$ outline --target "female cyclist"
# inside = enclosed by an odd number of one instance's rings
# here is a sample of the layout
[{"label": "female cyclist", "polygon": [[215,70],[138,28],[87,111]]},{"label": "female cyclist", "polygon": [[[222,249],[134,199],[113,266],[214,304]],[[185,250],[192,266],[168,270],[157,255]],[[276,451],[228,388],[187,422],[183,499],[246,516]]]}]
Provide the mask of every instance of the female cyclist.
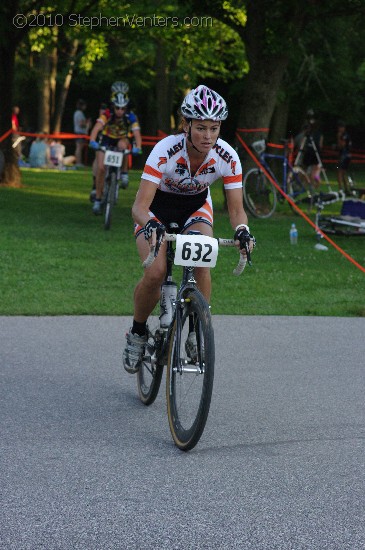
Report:
[{"label": "female cyclist", "polygon": [[[221,122],[227,118],[228,112],[225,100],[218,93],[201,84],[186,96],[181,106],[181,132],[162,139],[153,149],[146,162],[140,185],[132,210],[135,227],[137,249],[142,260],[146,258],[149,252],[149,241],[152,235],[152,229],[156,229],[156,234],[162,244],[159,253],[151,266],[146,269],[134,292],[134,314],[133,325],[126,336],[127,341],[123,356],[124,369],[131,373],[138,372],[147,339],[146,321],[160,298],[160,289],[166,270],[166,258],[163,250],[167,243],[162,243],[165,226],[171,222],[179,223],[179,233],[185,233],[189,230],[196,230],[208,236],[213,236],[213,212],[209,186],[215,181],[222,177],[227,198],[228,211],[238,249],[244,249],[244,237],[251,236],[251,250],[255,239],[249,234],[247,217],[243,208],[242,193],[242,170],[240,161],[236,152],[228,143],[219,138]],[[205,297],[209,302],[211,290],[210,268],[196,268],[195,272],[198,285]],[[195,333],[191,333],[186,344],[192,354],[196,346]]]},{"label": "female cyclist", "polygon": [[[117,92],[112,95],[111,99],[112,107],[112,111],[110,115],[102,114],[97,120],[90,134],[90,147],[97,150],[96,157],[97,166],[96,175],[96,194],[93,209],[94,214],[101,214],[101,199],[103,191],[105,171],[104,162],[104,152],[99,150],[99,144],[96,140],[99,133],[101,134],[101,146],[116,146],[121,150],[127,149],[129,145],[128,132],[132,131],[136,144],[131,151],[134,156],[142,153],[142,141],[139,123],[137,117],[132,111],[128,110],[129,100],[122,92]],[[122,188],[128,187],[128,161],[127,156],[124,156],[121,175],[121,184]]]}]

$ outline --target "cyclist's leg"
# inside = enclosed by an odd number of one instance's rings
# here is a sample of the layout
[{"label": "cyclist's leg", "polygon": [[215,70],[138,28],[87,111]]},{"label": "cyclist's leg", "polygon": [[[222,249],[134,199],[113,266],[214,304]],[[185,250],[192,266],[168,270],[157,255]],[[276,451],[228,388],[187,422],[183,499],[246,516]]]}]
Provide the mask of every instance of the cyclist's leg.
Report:
[{"label": "cyclist's leg", "polygon": [[[124,156],[121,168],[121,187],[124,189],[128,187],[129,181],[128,170],[129,172],[129,167],[128,165],[129,159],[127,155],[124,155]],[[122,151],[129,148],[129,141],[127,137],[119,139],[118,144],[118,148]]]},{"label": "cyclist's leg", "polygon": [[[182,232],[187,233],[190,231],[199,231],[201,234],[213,237],[213,209],[212,209],[210,197],[208,197],[206,202],[202,208],[192,214],[185,224]],[[194,271],[198,287],[208,304],[211,296],[211,275],[210,268],[196,267]],[[196,361],[198,350],[196,327],[194,327],[194,319],[191,315],[187,324],[188,328],[187,336],[185,336],[185,349],[187,354],[192,360]]]},{"label": "cyclist's leg", "polygon": [[[134,320],[141,323],[146,321],[156,305],[160,297],[160,288],[165,276],[166,270],[166,255],[165,251],[166,243],[163,243],[157,256],[151,266],[145,269],[143,275],[142,279],[138,282],[134,292]],[[141,261],[145,260],[149,252],[149,245],[144,236],[142,231],[136,238],[136,242]]]},{"label": "cyclist's leg", "polygon": [[[211,279],[210,268],[196,267],[194,271],[198,287],[208,302],[210,301],[211,291]],[[213,237],[213,228],[205,223],[195,223],[190,225],[188,229],[183,231],[184,234],[191,230],[195,231],[199,231],[201,234]]]},{"label": "cyclist's leg", "polygon": [[[202,234],[213,237],[213,211],[210,197],[208,197],[204,205],[190,216],[184,225],[182,233],[188,233],[188,231],[198,231]],[[211,278],[210,269],[208,268],[197,267],[195,270],[195,275],[198,287],[209,304],[211,293]]]},{"label": "cyclist's leg", "polygon": [[96,156],[97,167],[96,176],[96,200],[101,201],[103,192],[105,172],[104,161],[104,152],[102,151],[97,151]]},{"label": "cyclist's leg", "polygon": [[[160,252],[151,266],[145,269],[142,279],[137,283],[134,293],[134,309],[133,324],[126,336],[126,346],[123,355],[123,362],[125,370],[130,373],[134,373],[138,372],[142,364],[143,358],[148,340],[148,333],[147,320],[152,313],[160,297],[160,288],[164,278],[166,270],[166,256],[165,251],[166,243],[163,243],[160,248]],[[149,252],[149,247],[148,243],[145,239],[142,228],[137,226],[136,231],[136,242],[141,261],[145,260]]]}]

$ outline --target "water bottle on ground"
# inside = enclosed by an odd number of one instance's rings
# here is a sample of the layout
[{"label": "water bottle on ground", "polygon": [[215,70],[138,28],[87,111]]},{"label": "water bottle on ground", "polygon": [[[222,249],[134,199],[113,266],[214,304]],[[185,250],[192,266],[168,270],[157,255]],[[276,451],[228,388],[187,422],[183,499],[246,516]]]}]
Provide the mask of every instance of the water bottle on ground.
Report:
[{"label": "water bottle on ground", "polygon": [[177,295],[177,285],[172,281],[167,281],[161,286],[160,309],[160,324],[161,328],[168,328],[171,323],[173,317],[175,306],[176,299]]},{"label": "water bottle on ground", "polygon": [[296,227],[295,223],[293,223],[290,230],[290,243],[293,244],[297,244],[298,240],[298,231]]}]

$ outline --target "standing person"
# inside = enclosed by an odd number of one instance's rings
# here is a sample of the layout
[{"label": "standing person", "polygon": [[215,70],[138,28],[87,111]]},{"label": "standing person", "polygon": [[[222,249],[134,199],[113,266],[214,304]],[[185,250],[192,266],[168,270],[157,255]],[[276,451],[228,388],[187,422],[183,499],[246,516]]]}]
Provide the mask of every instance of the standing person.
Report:
[{"label": "standing person", "polygon": [[350,195],[351,192],[349,184],[347,171],[351,161],[351,147],[352,145],[351,138],[346,128],[346,124],[340,120],[337,125],[337,139],[336,141],[337,149],[339,152],[338,168],[337,177],[339,190],[343,189],[346,195]]},{"label": "standing person", "polygon": [[[102,115],[98,118],[90,134],[90,147],[97,149],[96,195],[92,211],[97,215],[102,213],[101,206],[101,200],[103,192],[105,171],[104,162],[105,152],[98,150],[100,144],[96,141],[99,131],[101,135],[101,140],[100,145],[107,147],[117,147],[120,151],[129,148],[129,143],[128,134],[130,130],[133,134],[136,144],[132,149],[132,154],[137,155],[142,154],[142,139],[140,129],[139,122],[135,114],[127,109],[129,102],[128,98],[122,93],[118,92],[112,96],[111,100],[112,106],[112,110],[110,116]],[[125,154],[121,171],[121,187],[125,189],[128,185],[129,181],[128,172],[128,158]]]},{"label": "standing person", "polygon": [[[244,247],[244,237],[250,236],[252,240],[250,248],[253,248],[254,239],[249,232],[247,216],[243,208],[242,193],[242,170],[239,158],[235,150],[227,143],[219,138],[221,122],[227,118],[228,112],[225,100],[218,93],[201,84],[189,93],[182,102],[180,132],[176,135],[170,135],[155,145],[146,162],[140,185],[132,210],[132,214],[135,224],[135,233],[137,249],[142,261],[146,258],[149,252],[149,242],[154,228],[159,241],[163,241],[164,228],[171,222],[179,223],[179,233],[185,233],[189,230],[195,230],[209,236],[213,236],[213,210],[209,188],[212,183],[222,177],[227,198],[228,211],[235,238],[241,253]],[[126,345],[123,355],[124,368],[130,373],[136,373],[139,369],[147,340],[146,321],[160,298],[160,289],[166,270],[165,243],[162,242],[159,253],[150,267],[146,268],[134,291],[134,310],[133,325],[126,336]],[[209,268],[196,268],[195,273],[199,288],[209,302],[211,292],[211,280]],[[186,342],[186,348],[191,357],[197,352],[196,334],[191,332]]]},{"label": "standing person", "polygon": [[323,147],[323,135],[320,129],[316,118],[312,109],[307,111],[307,122],[304,133],[304,139],[305,141],[303,157],[303,165],[307,172],[313,187],[317,189],[320,185],[321,179],[320,180],[322,166],[320,157],[320,153]]},{"label": "standing person", "polygon": [[20,131],[20,128],[19,117],[20,110],[19,106],[14,106],[12,110],[12,117],[11,119],[13,134],[12,136],[13,146],[19,159],[21,156],[21,141],[23,141],[24,137],[19,136],[18,132]]},{"label": "standing person", "polygon": [[12,120],[11,118],[12,124],[12,130],[15,132],[19,132],[20,128],[19,120],[18,116],[20,112],[20,110],[19,106],[14,106],[12,110]]},{"label": "standing person", "polygon": [[[76,109],[73,116],[74,134],[83,134],[87,135],[90,127],[90,120],[85,117],[85,112],[87,105],[83,99],[79,99],[76,105]],[[76,147],[75,152],[76,162],[76,166],[83,167],[83,157],[82,157],[85,144],[86,144],[86,139],[82,138],[76,138]]]}]

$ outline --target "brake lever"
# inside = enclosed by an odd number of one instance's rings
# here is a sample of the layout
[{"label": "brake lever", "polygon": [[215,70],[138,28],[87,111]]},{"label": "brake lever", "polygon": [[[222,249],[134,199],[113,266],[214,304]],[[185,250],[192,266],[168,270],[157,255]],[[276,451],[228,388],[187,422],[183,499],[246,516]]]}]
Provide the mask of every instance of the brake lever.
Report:
[{"label": "brake lever", "polygon": [[249,266],[252,266],[251,255],[250,251],[249,242],[245,241],[244,246],[246,254],[247,260],[247,264],[248,262]]}]

